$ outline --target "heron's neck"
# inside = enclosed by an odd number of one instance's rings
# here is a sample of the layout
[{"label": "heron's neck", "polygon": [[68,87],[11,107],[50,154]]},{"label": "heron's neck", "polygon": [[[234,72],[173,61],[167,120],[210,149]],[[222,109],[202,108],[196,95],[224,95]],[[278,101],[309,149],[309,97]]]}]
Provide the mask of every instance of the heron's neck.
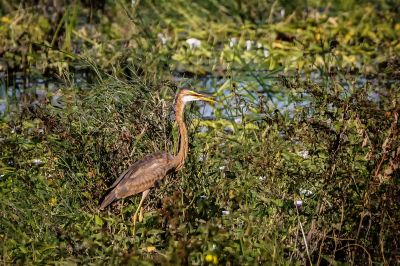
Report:
[{"label": "heron's neck", "polygon": [[176,121],[178,125],[179,129],[179,133],[180,141],[178,154],[175,157],[175,169],[177,170],[181,169],[187,156],[188,152],[188,136],[186,127],[184,121],[184,111],[185,103],[181,102],[177,104],[176,109]]}]

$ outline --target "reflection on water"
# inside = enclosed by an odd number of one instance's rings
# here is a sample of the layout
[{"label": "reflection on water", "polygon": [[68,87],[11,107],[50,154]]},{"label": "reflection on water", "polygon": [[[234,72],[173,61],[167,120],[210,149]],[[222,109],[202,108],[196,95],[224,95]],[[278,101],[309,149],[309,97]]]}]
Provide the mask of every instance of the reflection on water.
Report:
[{"label": "reflection on water", "polygon": [[[285,113],[292,116],[297,109],[307,107],[310,103],[309,99],[310,95],[303,91],[296,92],[287,90],[281,82],[281,78],[277,76],[273,77],[267,75],[266,77],[253,75],[251,76],[236,77],[238,81],[233,81],[225,78],[207,77],[196,80],[192,78],[185,82],[190,82],[196,89],[217,95],[217,100],[219,108],[219,116],[237,123],[242,121],[243,116],[249,116],[260,119],[259,114],[254,113],[252,110],[257,110],[263,100],[265,103],[265,107],[270,111],[278,111],[282,114]],[[343,89],[340,96],[344,99],[348,97],[356,91],[368,85],[371,89],[368,97],[376,102],[380,101],[386,88],[399,83],[399,80],[376,77],[368,78],[364,76],[336,77],[334,81],[335,85],[329,77],[323,76],[317,71],[308,75],[304,74],[300,76],[300,81],[304,82],[308,81],[329,88],[333,86],[339,86]],[[204,118],[213,118],[215,109],[208,104],[200,103],[200,111]],[[296,98],[291,96],[298,94]],[[180,83],[183,80],[179,79]]]},{"label": "reflection on water", "polygon": [[[216,95],[218,103],[218,116],[223,117],[232,121],[240,121],[244,115],[258,115],[251,112],[253,107],[257,107],[262,101],[267,109],[273,111],[277,110],[282,113],[292,113],[297,107],[304,107],[308,105],[308,95],[303,92],[297,99],[289,98],[287,89],[282,85],[281,78],[276,72],[273,77],[264,72],[259,73],[243,74],[239,77],[235,77],[236,80],[211,76],[184,78],[175,75],[174,81],[178,84],[190,84],[196,90],[205,92]],[[58,92],[62,84],[53,79],[48,79],[41,77],[34,78],[34,77],[25,78],[23,73],[15,73],[12,78],[7,77],[4,73],[0,73],[0,117],[22,106],[36,106],[41,104],[48,103],[57,108],[63,108],[62,99],[62,95]],[[376,78],[367,78],[363,76],[353,77],[351,82],[342,78],[338,78],[338,85],[343,88],[343,98],[347,97],[353,91],[368,85],[379,87],[383,82],[386,86],[394,83],[398,83],[398,80],[383,80]],[[308,75],[303,74],[299,76],[302,82],[309,80],[319,84],[327,84],[328,77],[322,77],[320,73],[317,71]],[[208,119],[212,119],[215,115],[216,109],[208,104],[200,102],[197,103],[203,118]],[[76,73],[74,76],[74,83],[85,87],[88,82],[85,74]],[[368,96],[378,102],[381,96],[380,93],[371,91]]]},{"label": "reflection on water", "polygon": [[41,77],[32,77],[26,78],[23,73],[15,73],[13,77],[10,78],[5,75],[1,75],[0,94],[0,116],[3,116],[8,113],[14,111],[23,106],[30,107],[38,106],[48,102],[54,106],[60,108],[63,106],[60,102],[60,96],[57,92],[60,88],[61,84],[53,79],[48,79]]}]

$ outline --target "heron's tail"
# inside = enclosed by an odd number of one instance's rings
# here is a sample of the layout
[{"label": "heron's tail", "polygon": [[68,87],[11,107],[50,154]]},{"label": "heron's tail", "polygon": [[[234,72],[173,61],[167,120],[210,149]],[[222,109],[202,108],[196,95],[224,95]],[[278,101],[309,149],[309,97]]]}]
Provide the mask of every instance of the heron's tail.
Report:
[{"label": "heron's tail", "polygon": [[115,200],[116,198],[115,192],[113,190],[109,192],[103,200],[99,208],[101,210],[103,210],[105,208]]}]

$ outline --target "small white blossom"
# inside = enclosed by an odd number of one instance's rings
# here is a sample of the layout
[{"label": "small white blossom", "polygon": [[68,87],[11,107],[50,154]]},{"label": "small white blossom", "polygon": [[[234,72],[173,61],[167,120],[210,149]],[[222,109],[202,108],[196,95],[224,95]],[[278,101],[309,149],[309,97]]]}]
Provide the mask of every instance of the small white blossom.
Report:
[{"label": "small white blossom", "polygon": [[207,196],[203,195],[201,195],[200,198],[204,200],[208,198]]},{"label": "small white blossom", "polygon": [[220,166],[219,169],[220,170],[222,171],[225,170],[226,166]]},{"label": "small white blossom", "polygon": [[258,42],[257,41],[257,45],[256,45],[258,49],[259,49],[263,47],[262,43]]},{"label": "small white blossom", "polygon": [[194,49],[200,47],[201,43],[201,41],[195,38],[190,38],[186,40],[186,43],[189,45],[190,49]]},{"label": "small white blossom", "polygon": [[242,118],[238,117],[234,119],[235,123],[237,124],[241,124],[242,122]]},{"label": "small white blossom", "polygon": [[266,176],[260,176],[258,177],[260,181],[264,181],[266,178]]},{"label": "small white blossom", "polygon": [[237,39],[238,38],[234,37],[230,39],[230,45],[229,43],[230,47],[236,46],[237,42]]},{"label": "small white blossom", "polygon": [[32,163],[38,166],[44,164],[42,160],[38,159],[34,159],[33,158]]},{"label": "small white blossom", "polygon": [[314,193],[312,191],[305,189],[301,189],[300,191],[300,195],[301,194],[305,196],[310,196]]},{"label": "small white blossom", "polygon": [[280,12],[281,17],[283,18],[285,15],[285,9],[281,9]]},{"label": "small white blossom", "polygon": [[303,151],[299,151],[297,154],[300,156],[305,159],[309,158],[309,152],[306,150],[301,150]]},{"label": "small white blossom", "polygon": [[253,42],[254,41],[248,40],[246,42],[246,50],[249,50],[247,51],[251,50]]},{"label": "small white blossom", "polygon": [[295,206],[299,208],[300,207],[302,207],[303,203],[303,201],[301,200],[296,200],[294,203]]},{"label": "small white blossom", "polygon": [[270,53],[268,49],[264,49],[263,52],[265,57],[267,57],[271,54]]},{"label": "small white blossom", "polygon": [[222,215],[228,215],[231,213],[227,210],[223,210],[222,213]]}]

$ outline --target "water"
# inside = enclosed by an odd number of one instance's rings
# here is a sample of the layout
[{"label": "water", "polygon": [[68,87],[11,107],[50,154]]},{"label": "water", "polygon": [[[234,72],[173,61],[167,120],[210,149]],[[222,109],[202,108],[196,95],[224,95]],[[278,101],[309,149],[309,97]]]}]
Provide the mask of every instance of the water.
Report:
[{"label": "water", "polygon": [[[278,76],[279,72],[275,73],[273,77],[266,71],[258,71],[250,73],[244,73],[232,80],[225,78],[217,77],[209,75],[197,78],[186,78],[175,76],[174,81],[182,87],[192,87],[196,90],[206,92],[217,95],[219,111],[219,115],[229,120],[237,121],[245,115],[253,114],[251,109],[262,101],[267,101],[266,107],[271,110],[277,110],[283,113],[292,113],[298,107],[303,107],[308,105],[307,94],[303,93],[300,101],[295,101],[289,98],[287,89],[283,87]],[[58,92],[63,85],[54,79],[42,77],[24,77],[23,73],[15,73],[12,81],[8,82],[8,78],[4,73],[0,73],[0,117],[18,108],[22,105],[39,105],[47,101],[53,106],[59,108],[63,108],[62,101],[62,96]],[[384,82],[386,86],[399,83],[399,80],[381,80],[378,78],[368,78],[364,76],[359,76],[350,82],[343,78],[338,78],[338,84],[344,89],[342,98],[346,98],[354,90],[367,86],[379,87]],[[316,71],[306,76],[303,72],[300,76],[300,81],[305,81],[309,79],[313,82],[323,84],[327,82],[326,77],[322,77],[320,72]],[[215,108],[205,103],[197,102],[199,106],[203,119],[212,119],[215,115]],[[76,73],[74,76],[74,83],[86,87],[88,77],[84,74]],[[372,91],[368,96],[375,101],[379,101],[381,95],[377,92]]]},{"label": "water", "polygon": [[0,88],[0,117],[4,116],[10,112],[17,110],[22,106],[31,106],[40,105],[48,101],[55,107],[62,107],[59,101],[59,94],[56,93],[61,88],[62,84],[52,79],[41,77],[36,78],[32,77],[28,78],[24,77],[23,73],[15,73],[13,80],[9,81],[6,75],[0,74],[1,79]]}]

